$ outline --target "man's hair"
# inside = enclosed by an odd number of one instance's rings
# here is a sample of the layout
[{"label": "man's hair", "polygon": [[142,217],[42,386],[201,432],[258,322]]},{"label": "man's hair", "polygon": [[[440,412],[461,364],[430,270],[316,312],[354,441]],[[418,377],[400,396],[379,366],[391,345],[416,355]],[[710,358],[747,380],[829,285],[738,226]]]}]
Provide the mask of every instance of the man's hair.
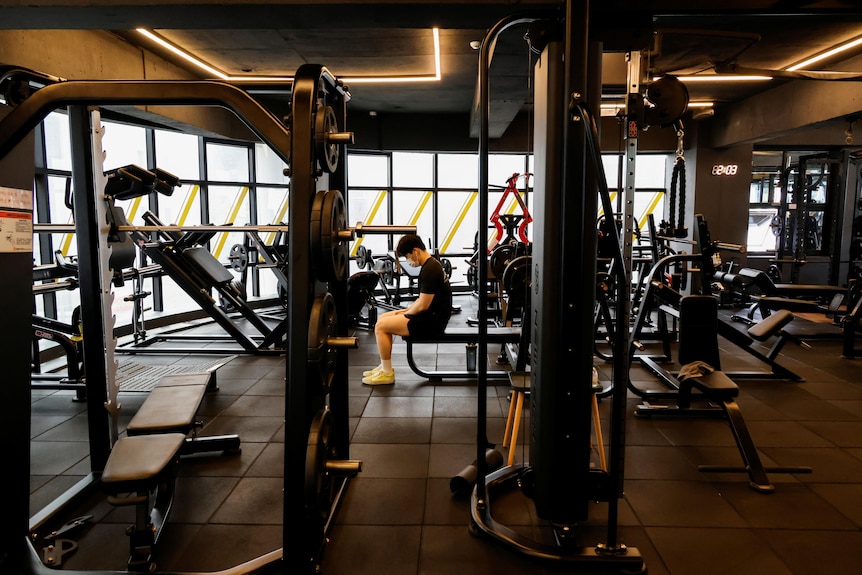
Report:
[{"label": "man's hair", "polygon": [[402,257],[413,251],[414,248],[419,248],[424,251],[426,248],[425,244],[419,236],[412,234],[408,234],[401,237],[396,248],[396,253]]}]

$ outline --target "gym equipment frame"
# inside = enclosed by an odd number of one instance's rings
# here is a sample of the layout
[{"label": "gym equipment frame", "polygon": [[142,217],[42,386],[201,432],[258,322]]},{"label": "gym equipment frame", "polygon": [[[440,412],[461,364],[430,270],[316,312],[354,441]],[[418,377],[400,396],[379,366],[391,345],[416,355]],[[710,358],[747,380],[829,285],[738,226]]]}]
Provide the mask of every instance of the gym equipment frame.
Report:
[{"label": "gym equipment frame", "polygon": [[[347,348],[356,345],[356,339],[347,337],[345,302],[347,244],[360,230],[346,227],[341,192],[324,186],[346,189],[345,162],[338,162],[341,149],[353,136],[337,129],[344,124],[349,93],[323,65],[305,65],[299,68],[290,89],[292,112],[287,126],[242,90],[225,82],[61,81],[46,84],[16,106],[0,122],[0,160],[12,175],[11,162],[32,165],[32,149],[15,148],[53,108],[68,106],[73,134],[96,134],[89,143],[100,144],[99,116],[85,107],[116,104],[215,105],[231,110],[291,167],[291,206],[289,224],[288,280],[289,284],[286,354],[284,513],[293,525],[301,524],[299,537],[285,529],[282,549],[230,570],[236,573],[247,573],[278,565],[287,573],[316,573],[333,519],[351,477],[361,470],[361,462],[348,460]],[[97,197],[102,188],[101,160],[94,157],[93,145],[73,145],[73,177],[78,220],[79,262],[85,356],[106,359],[87,364],[87,415],[90,432],[90,474],[46,509],[30,520],[26,497],[18,497],[0,533],[0,554],[15,573],[45,573],[31,544],[31,533],[44,527],[67,506],[96,485],[113,446],[110,420],[120,409],[109,393],[117,366],[113,361],[112,318],[105,317],[110,250],[102,229],[89,222],[105,222]],[[4,419],[2,435],[14,443],[12,469],[17,470],[10,489],[23,495],[28,489],[29,450],[28,446],[29,388],[3,385],[0,398],[16,416]],[[26,302],[32,298],[32,261],[29,253],[0,254],[13,282],[3,290],[9,301]],[[29,337],[19,337],[20,344],[3,351],[8,374],[17,380],[29,381]],[[30,305],[15,305],[6,327],[11,331],[30,333]],[[27,190],[34,178],[27,176],[3,183]],[[380,233],[415,233],[415,227],[389,228]],[[19,208],[23,218],[31,217],[32,205]]]}]

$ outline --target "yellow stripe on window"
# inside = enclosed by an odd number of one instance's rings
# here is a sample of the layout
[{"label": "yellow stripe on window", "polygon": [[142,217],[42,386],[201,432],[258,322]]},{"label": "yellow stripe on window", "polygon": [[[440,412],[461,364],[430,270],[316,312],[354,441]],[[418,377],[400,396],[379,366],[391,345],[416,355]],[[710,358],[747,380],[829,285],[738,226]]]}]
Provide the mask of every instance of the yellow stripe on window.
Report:
[{"label": "yellow stripe on window", "polygon": [[655,192],[646,209],[642,215],[639,219],[639,227],[642,231],[647,224],[648,216],[652,214],[664,195],[664,192],[660,191]]},{"label": "yellow stripe on window", "polygon": [[469,193],[462,206],[457,216],[449,228],[439,249],[439,253],[443,254],[447,252],[449,246],[464,219],[478,196],[478,192],[473,191]]},{"label": "yellow stripe on window", "polygon": [[[227,217],[226,225],[233,224],[238,216],[240,210],[249,192],[249,187],[245,186],[241,186],[235,198]],[[213,251],[213,256],[217,259],[219,258],[230,232],[221,232],[218,237],[215,248]]]},{"label": "yellow stripe on window", "polygon": [[426,191],[421,198],[409,220],[408,225],[413,226],[417,225],[417,223],[420,217],[431,198],[433,194],[429,191]]},{"label": "yellow stripe on window", "polygon": [[[367,225],[371,225],[385,198],[387,193],[386,190],[380,190],[376,198],[363,221],[363,223]],[[356,239],[351,250],[350,255],[351,257],[355,257],[362,242],[363,238],[361,237]]]},{"label": "yellow stripe on window", "polygon": [[183,226],[187,218],[193,204],[199,192],[200,188],[198,185],[191,186],[184,199],[179,216],[175,225]]},{"label": "yellow stripe on window", "polygon": [[[284,196],[275,216],[270,223],[274,225],[278,225],[284,222],[284,219],[288,209],[289,203],[289,190],[286,189]],[[265,243],[270,246],[275,239],[276,232],[273,231],[268,233]]]}]

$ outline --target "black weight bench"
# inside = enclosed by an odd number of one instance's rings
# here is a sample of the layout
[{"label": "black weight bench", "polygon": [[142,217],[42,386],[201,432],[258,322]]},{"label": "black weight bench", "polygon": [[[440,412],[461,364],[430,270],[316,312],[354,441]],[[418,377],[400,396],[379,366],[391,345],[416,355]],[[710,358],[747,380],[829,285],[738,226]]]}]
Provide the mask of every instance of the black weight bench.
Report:
[{"label": "black weight bench", "polygon": [[[457,371],[436,370],[430,371],[424,370],[417,365],[414,356],[414,345],[419,344],[450,344],[463,343],[469,345],[478,343],[479,335],[477,327],[447,327],[444,332],[431,338],[415,338],[408,336],[402,338],[407,343],[407,355],[408,363],[413,372],[432,381],[440,381],[444,379],[475,379],[478,372],[469,370]],[[509,353],[515,356],[516,371],[524,371],[526,362],[526,351],[522,331],[519,327],[489,327],[487,329],[487,343],[505,346]],[[488,370],[487,379],[508,381],[509,370]]]},{"label": "black weight bench", "polygon": [[[682,366],[679,372],[674,376],[666,372],[666,382],[673,388],[673,392],[654,396],[676,399],[676,405],[653,405],[646,403],[638,406],[635,414],[639,416],[723,417],[728,423],[743,461],[743,467],[700,465],[699,470],[706,472],[747,472],[751,487],[762,493],[770,493],[775,490],[766,473],[811,473],[810,467],[764,467],[736,400],[739,393],[738,385],[726,374],[720,371],[720,361],[718,349],[718,301],[711,296],[687,296],[680,299],[679,348],[679,360]],[[792,313],[790,318],[779,318],[770,325],[760,327],[751,335],[767,338],[772,335],[778,324],[783,325],[792,320]],[[692,408],[692,400],[710,404],[704,408]]]},{"label": "black weight bench", "polygon": [[213,373],[206,372],[164,376],[151,392],[127,426],[126,435],[115,442],[101,476],[101,488],[108,496],[109,503],[115,506],[136,506],[135,524],[128,529],[130,540],[130,555],[128,565],[130,571],[152,571],[152,552],[162,528],[169,515],[173,499],[177,463],[182,455],[218,451],[235,454],[240,448],[239,436],[233,435],[195,437],[195,432],[202,425],[197,420],[197,412],[207,391],[215,389]]}]

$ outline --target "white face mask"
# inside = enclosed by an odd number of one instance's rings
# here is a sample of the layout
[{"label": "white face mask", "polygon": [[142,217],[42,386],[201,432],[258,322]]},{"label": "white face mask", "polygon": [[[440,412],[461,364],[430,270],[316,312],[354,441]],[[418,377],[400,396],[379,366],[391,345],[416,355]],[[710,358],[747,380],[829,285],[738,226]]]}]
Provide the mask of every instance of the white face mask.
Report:
[{"label": "white face mask", "polygon": [[405,255],[405,257],[409,265],[412,267],[419,267],[420,265],[418,261],[418,257],[417,259],[413,259],[414,257],[412,253]]}]

